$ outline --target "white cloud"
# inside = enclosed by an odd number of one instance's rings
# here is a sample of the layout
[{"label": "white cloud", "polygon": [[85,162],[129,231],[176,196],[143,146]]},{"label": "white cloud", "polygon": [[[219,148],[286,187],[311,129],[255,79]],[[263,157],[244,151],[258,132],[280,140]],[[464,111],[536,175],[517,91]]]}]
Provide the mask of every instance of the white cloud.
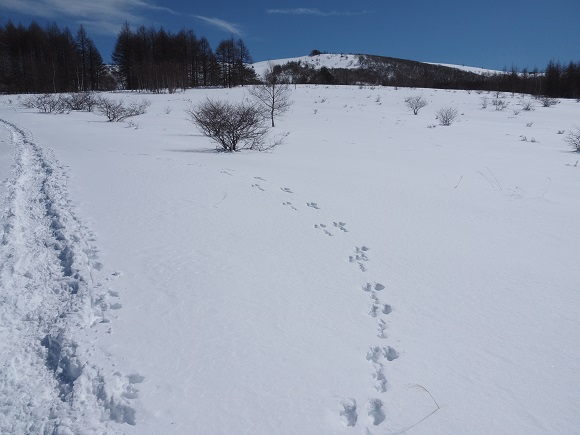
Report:
[{"label": "white cloud", "polygon": [[3,8],[34,16],[48,18],[66,17],[77,19],[81,23],[102,33],[116,33],[121,23],[127,21],[138,23],[144,21],[142,13],[146,11],[156,11],[176,14],[176,12],[170,9],[145,0],[2,0]]},{"label": "white cloud", "polygon": [[229,22],[218,18],[212,18],[196,15],[192,15],[192,16],[205,22],[211,25],[227,32],[233,34],[240,36],[242,35],[242,32],[238,25]]},{"label": "white cloud", "polygon": [[269,9],[265,11],[269,14],[298,15],[304,15],[327,16],[349,16],[362,15],[367,14],[367,11],[353,12],[327,11],[329,12],[322,11],[316,8],[294,8],[290,9]]}]

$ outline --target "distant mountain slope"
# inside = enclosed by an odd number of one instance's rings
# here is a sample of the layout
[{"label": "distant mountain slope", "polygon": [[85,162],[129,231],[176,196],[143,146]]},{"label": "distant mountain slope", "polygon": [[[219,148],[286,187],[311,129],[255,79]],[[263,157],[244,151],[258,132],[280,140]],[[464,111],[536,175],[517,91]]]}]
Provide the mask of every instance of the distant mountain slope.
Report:
[{"label": "distant mountain slope", "polygon": [[297,62],[301,64],[310,66],[317,69],[324,67],[329,68],[333,68],[356,69],[360,68],[360,57],[365,55],[345,54],[319,54],[321,55],[309,56],[305,56],[290,58],[265,61],[255,63],[252,65],[257,75],[261,78],[270,65],[283,65],[292,62]]},{"label": "distant mountain slope", "polygon": [[[480,91],[495,91],[536,95],[561,96],[576,98],[580,93],[580,85],[569,85],[580,81],[567,70],[565,74],[557,68],[550,81],[547,74],[532,72],[502,71],[459,65],[420,62],[412,60],[365,54],[319,54],[313,55],[259,62],[252,64],[256,75],[263,79],[269,65],[273,68],[273,72],[278,78],[294,84],[357,85],[473,90]],[[567,77],[565,84],[558,77]]]},{"label": "distant mountain slope", "polygon": [[490,75],[502,73],[502,71],[459,65],[412,61],[408,60],[388,57],[363,54],[335,54],[327,53],[313,56],[306,56],[257,62],[252,65],[256,73],[259,77],[263,76],[269,65],[284,65],[290,63],[298,63],[304,66],[319,69],[325,67],[329,69],[345,69],[354,70],[363,68],[372,60],[373,64],[383,59],[385,63],[395,64],[402,63],[415,63],[421,65],[429,65],[455,69],[465,72],[481,75]]}]

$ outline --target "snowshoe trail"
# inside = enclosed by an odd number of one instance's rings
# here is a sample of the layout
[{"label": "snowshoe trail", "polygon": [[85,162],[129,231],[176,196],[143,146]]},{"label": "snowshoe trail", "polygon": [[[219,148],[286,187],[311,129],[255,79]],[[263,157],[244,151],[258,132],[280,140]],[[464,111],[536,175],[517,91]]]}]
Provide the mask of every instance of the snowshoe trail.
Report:
[{"label": "snowshoe trail", "polygon": [[35,143],[31,135],[16,125],[0,120],[0,126],[10,134],[16,157],[7,189],[6,210],[0,218],[0,336],[0,433],[50,433],[69,434],[116,433],[122,431],[122,423],[135,425],[135,411],[131,401],[138,396],[134,382],[117,371],[114,364],[97,345],[98,333],[111,332],[110,311],[121,308],[118,294],[107,287],[107,278],[98,258],[92,235],[74,213],[66,188],[67,176],[54,157]]}]

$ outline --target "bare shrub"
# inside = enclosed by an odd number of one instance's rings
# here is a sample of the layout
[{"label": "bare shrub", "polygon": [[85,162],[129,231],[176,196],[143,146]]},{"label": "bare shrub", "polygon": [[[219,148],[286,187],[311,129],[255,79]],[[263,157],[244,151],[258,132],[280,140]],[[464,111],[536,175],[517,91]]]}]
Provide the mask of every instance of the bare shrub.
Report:
[{"label": "bare shrub", "polygon": [[532,100],[523,100],[521,101],[522,109],[525,111],[531,111],[535,110],[534,108],[534,104]]},{"label": "bare shrub", "polygon": [[553,98],[546,96],[542,96],[538,98],[540,99],[539,100],[542,105],[542,107],[551,107],[559,103],[559,100],[555,98]]},{"label": "bare shrub", "polygon": [[508,107],[509,103],[504,100],[497,98],[493,100],[492,99],[492,104],[495,108],[496,111],[502,111]]},{"label": "bare shrub", "polygon": [[488,106],[488,98],[486,97],[481,97],[480,102],[481,100],[481,107],[482,109],[486,109]]},{"label": "bare shrub", "polygon": [[26,109],[34,109],[35,107],[35,96],[29,96],[20,100],[20,98],[19,96],[20,104],[21,106]]},{"label": "bare shrub", "polygon": [[436,119],[439,120],[440,125],[445,126],[450,126],[454,122],[458,115],[458,109],[453,107],[445,107],[440,109],[436,113]]},{"label": "bare shrub", "polygon": [[22,103],[23,107],[31,109],[33,108],[37,110],[42,113],[64,113],[66,110],[63,97],[59,94],[45,93],[47,94],[32,95],[24,99]]},{"label": "bare shrub", "polygon": [[580,128],[576,127],[575,128],[574,130],[569,132],[568,134],[564,139],[569,145],[573,147],[575,152],[580,152]]},{"label": "bare shrub", "polygon": [[100,97],[96,105],[96,109],[98,113],[105,116],[109,122],[119,122],[131,117],[146,113],[147,109],[151,103],[149,100],[142,100],[139,102],[136,101],[126,102],[122,99],[109,99],[104,97]]},{"label": "bare shrub", "polygon": [[404,99],[405,103],[408,108],[412,110],[414,115],[417,115],[420,110],[428,104],[426,99],[424,98],[420,95],[414,95],[416,96],[411,96]]},{"label": "bare shrub", "polygon": [[81,111],[92,112],[98,101],[98,100],[95,94],[90,92],[79,92],[77,93],[70,93],[64,96],[63,97],[63,102],[67,109],[73,111]]},{"label": "bare shrub", "polygon": [[209,137],[221,146],[224,151],[233,152],[243,149],[264,150],[273,147],[265,145],[268,131],[262,109],[244,102],[240,103],[207,99],[203,102],[186,110],[191,120],[205,136]]}]

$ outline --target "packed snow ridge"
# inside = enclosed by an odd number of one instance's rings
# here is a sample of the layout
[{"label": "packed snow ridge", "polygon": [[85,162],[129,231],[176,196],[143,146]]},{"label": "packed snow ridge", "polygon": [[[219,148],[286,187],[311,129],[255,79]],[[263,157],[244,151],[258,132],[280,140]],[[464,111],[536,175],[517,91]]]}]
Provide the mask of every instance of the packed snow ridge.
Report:
[{"label": "packed snow ridge", "polygon": [[89,231],[75,216],[66,191],[67,178],[53,156],[41,149],[27,132],[12,123],[1,121],[0,126],[8,132],[17,155],[8,187],[8,198],[0,229],[1,248],[0,255],[0,316],[3,329],[0,344],[0,433],[45,433],[56,434],[116,432],[112,422],[134,424],[135,414],[128,398],[136,396],[134,386],[111,366],[103,367],[93,364],[93,355],[99,351],[82,332],[100,323],[102,332],[108,320],[107,312],[115,295],[107,291],[100,272],[102,268]]}]

